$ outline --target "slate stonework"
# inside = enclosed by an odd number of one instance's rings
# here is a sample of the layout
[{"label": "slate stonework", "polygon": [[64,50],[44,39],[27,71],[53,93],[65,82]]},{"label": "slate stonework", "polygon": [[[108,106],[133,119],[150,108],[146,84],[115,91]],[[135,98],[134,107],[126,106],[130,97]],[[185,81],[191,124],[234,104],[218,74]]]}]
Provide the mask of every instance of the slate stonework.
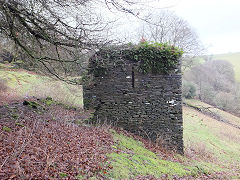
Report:
[{"label": "slate stonework", "polygon": [[164,140],[164,143],[168,148],[177,150],[178,153],[183,153],[183,130],[182,107],[181,84],[182,80],[180,71],[166,75],[141,74],[137,70],[136,64],[128,60],[124,60],[124,65],[110,69],[106,75],[98,77],[94,77],[92,84],[84,86],[84,106],[87,108],[95,108],[94,119],[100,122],[104,122],[121,127],[131,132],[153,140],[153,141]]}]

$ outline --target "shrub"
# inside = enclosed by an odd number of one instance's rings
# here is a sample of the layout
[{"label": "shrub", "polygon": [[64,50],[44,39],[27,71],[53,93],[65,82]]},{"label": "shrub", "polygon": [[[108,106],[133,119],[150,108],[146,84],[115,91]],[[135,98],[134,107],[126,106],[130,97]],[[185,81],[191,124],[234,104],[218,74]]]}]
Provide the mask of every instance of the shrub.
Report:
[{"label": "shrub", "polygon": [[189,99],[194,98],[196,95],[196,88],[194,84],[195,83],[191,83],[193,82],[183,80],[182,93],[183,97]]},{"label": "shrub", "polygon": [[233,94],[224,92],[220,92],[215,96],[214,100],[214,104],[215,103],[217,107],[223,110],[233,112],[237,112],[239,105],[239,104],[236,98]]},{"label": "shrub", "polygon": [[201,91],[199,92],[200,94],[201,100],[205,102],[210,104],[214,104],[214,102],[213,102],[216,95],[216,92],[212,86],[212,85],[206,82],[203,82],[201,85]]}]

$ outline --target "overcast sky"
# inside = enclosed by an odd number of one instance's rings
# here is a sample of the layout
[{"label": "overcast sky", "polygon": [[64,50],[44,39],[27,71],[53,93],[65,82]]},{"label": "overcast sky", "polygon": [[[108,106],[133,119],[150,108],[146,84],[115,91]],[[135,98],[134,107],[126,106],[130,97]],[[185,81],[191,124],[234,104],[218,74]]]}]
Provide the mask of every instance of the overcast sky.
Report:
[{"label": "overcast sky", "polygon": [[[175,12],[179,16],[188,22],[198,34],[199,38],[203,44],[207,49],[207,54],[217,54],[233,52],[240,52],[240,0],[142,0],[142,2],[149,2],[148,6],[144,3],[144,7],[154,7],[151,9],[155,12],[160,11],[163,9],[167,9]],[[118,15],[122,18],[122,23],[121,28],[116,30],[118,35],[127,39],[132,37],[135,34],[137,34],[136,27],[138,27],[141,22],[137,20],[126,14],[122,16],[120,13],[115,13],[114,16]],[[124,16],[128,16],[123,19]],[[140,12],[140,14],[144,12]]]},{"label": "overcast sky", "polygon": [[[189,22],[193,27],[195,29],[204,45],[208,48],[208,52],[216,54],[222,53],[235,52],[240,52],[240,0],[172,0],[170,5],[173,6],[169,9],[176,12],[176,14],[180,16]],[[159,4],[164,1],[159,0]]]}]

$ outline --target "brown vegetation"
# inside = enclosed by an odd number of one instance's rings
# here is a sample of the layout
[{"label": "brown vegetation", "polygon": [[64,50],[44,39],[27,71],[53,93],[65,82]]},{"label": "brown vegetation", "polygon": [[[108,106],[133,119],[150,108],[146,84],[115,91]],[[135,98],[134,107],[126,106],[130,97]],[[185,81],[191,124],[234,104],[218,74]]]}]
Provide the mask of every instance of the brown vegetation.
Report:
[{"label": "brown vegetation", "polygon": [[[105,129],[85,126],[78,126],[72,123],[66,122],[65,119],[72,120],[80,120],[85,114],[80,114],[73,110],[67,110],[58,106],[54,106],[46,111],[40,106],[36,109],[26,106],[24,106],[20,103],[5,107],[0,107],[1,114],[0,121],[0,179],[38,179],[61,178],[66,177],[74,179],[78,176],[87,177],[95,176],[100,178],[110,167],[107,162],[107,158],[105,154],[112,150],[111,146],[113,142],[111,135]],[[61,112],[62,112],[58,114],[55,112]]]},{"label": "brown vegetation", "polygon": [[15,90],[11,90],[7,87],[6,83],[7,82],[1,79],[0,80],[0,106],[6,104],[10,103],[11,102],[17,101],[19,99],[14,91]]},{"label": "brown vegetation", "polygon": [[5,81],[1,79],[0,80],[0,93],[2,93],[6,91],[7,90],[6,81]]}]

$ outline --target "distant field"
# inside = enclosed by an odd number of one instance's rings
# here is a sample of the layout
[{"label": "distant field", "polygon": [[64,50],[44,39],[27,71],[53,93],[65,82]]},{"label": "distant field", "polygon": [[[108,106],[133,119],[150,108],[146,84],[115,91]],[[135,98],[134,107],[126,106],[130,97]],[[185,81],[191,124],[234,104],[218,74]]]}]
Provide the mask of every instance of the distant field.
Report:
[{"label": "distant field", "polygon": [[236,80],[239,82],[240,82],[240,52],[236,52],[238,53],[232,53],[222,54],[214,55],[213,58],[215,60],[226,60],[230,62],[234,67]]}]

